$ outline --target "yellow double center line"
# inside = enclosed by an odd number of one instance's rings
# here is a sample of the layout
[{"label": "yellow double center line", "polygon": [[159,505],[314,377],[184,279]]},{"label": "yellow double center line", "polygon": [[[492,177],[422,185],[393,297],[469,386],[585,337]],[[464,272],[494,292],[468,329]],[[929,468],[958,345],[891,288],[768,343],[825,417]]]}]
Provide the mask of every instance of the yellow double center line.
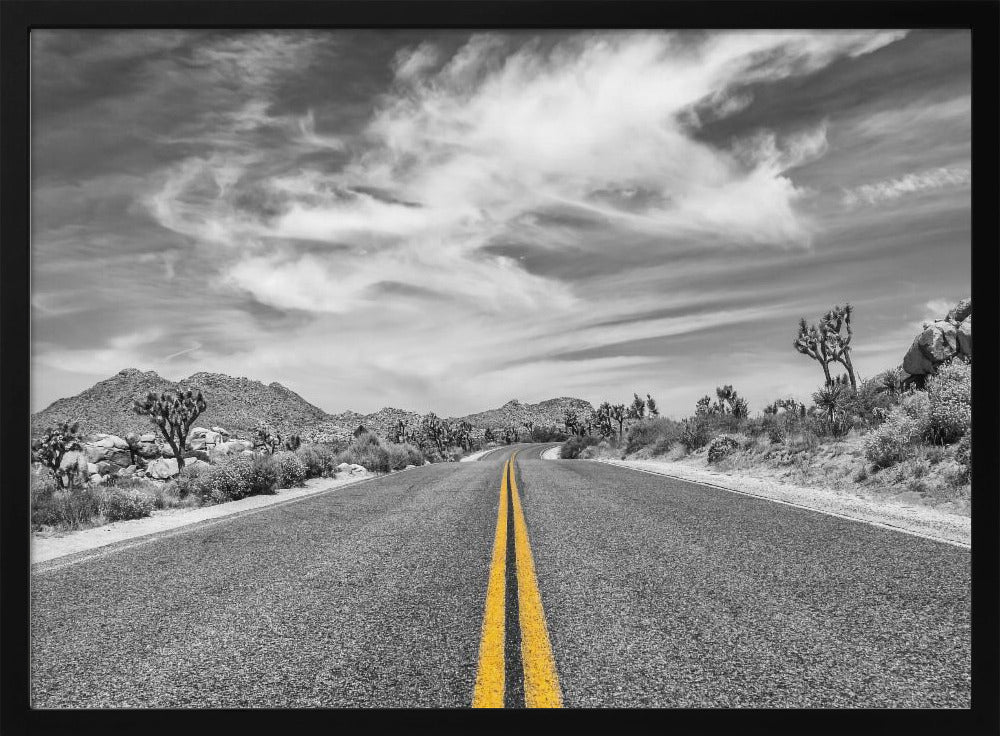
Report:
[{"label": "yellow double center line", "polygon": [[526,525],[517,487],[514,469],[515,452],[505,464],[501,484],[499,508],[486,599],[477,673],[472,706],[479,708],[504,708],[505,680],[506,574],[508,535],[508,492],[512,503],[517,590],[525,705],[530,708],[557,708],[562,706],[562,697],[535,572]]}]

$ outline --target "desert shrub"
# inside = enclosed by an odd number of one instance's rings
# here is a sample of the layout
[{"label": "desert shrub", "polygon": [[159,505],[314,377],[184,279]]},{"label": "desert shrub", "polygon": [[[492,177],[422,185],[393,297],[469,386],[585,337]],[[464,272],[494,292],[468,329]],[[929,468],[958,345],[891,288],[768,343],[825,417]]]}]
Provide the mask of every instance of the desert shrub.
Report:
[{"label": "desert shrub", "polygon": [[154,497],[140,491],[115,489],[106,492],[100,497],[99,506],[100,513],[110,522],[144,518],[150,516],[154,506]]},{"label": "desert shrub", "polygon": [[730,435],[719,435],[710,442],[708,447],[707,458],[709,463],[716,463],[740,449],[741,443],[737,437]]},{"label": "desert shrub", "polygon": [[369,433],[362,433],[351,442],[344,451],[339,454],[337,460],[338,465],[342,462],[361,465],[371,472],[387,473],[390,471],[389,452],[382,444],[378,437]]},{"label": "desert shrub", "polygon": [[301,446],[296,452],[305,465],[307,478],[330,477],[335,473],[337,452],[330,445],[314,444]]},{"label": "desert shrub", "polygon": [[927,382],[927,393],[929,405],[927,438],[934,442],[946,444],[958,441],[971,427],[971,364],[961,360],[954,360],[940,367],[938,374],[929,378]]},{"label": "desert shrub", "polygon": [[[253,457],[249,469],[248,488],[245,495],[267,495],[274,494],[278,487],[282,485],[282,469],[275,455],[262,454]],[[301,470],[304,474],[304,465]]]},{"label": "desert shrub", "polygon": [[888,410],[895,404],[896,392],[886,391],[886,383],[891,381],[895,374],[892,370],[874,378],[862,380],[855,391],[849,391],[844,401],[844,409],[846,413],[852,420],[852,425],[869,429],[883,422]]},{"label": "desert shrub", "polygon": [[[214,504],[237,500],[250,495],[253,467],[255,458],[239,455],[231,457],[220,463],[204,470],[200,478],[201,482],[192,485],[191,490],[195,492],[200,492],[202,501]],[[273,482],[277,483],[277,472],[275,468]]]},{"label": "desert shrub", "polygon": [[164,483],[159,485],[152,493],[153,502],[156,509],[166,509],[182,507],[190,507],[198,505],[198,498],[194,495],[188,495],[184,498],[182,498],[176,484],[172,483]]},{"label": "desert shrub", "polygon": [[405,469],[409,465],[421,466],[424,462],[424,457],[417,447],[408,443],[388,443],[387,448],[389,459],[389,466],[391,470],[396,471]]},{"label": "desert shrub", "polygon": [[151,496],[161,487],[161,484],[146,478],[112,476],[110,477],[117,477],[117,481],[114,487],[119,490],[128,491],[139,491]]},{"label": "desert shrub", "polygon": [[31,493],[31,527],[51,526],[66,529],[76,529],[93,521],[100,513],[99,504],[100,496],[94,489],[87,487],[70,490],[59,489],[54,480],[50,483],[36,483],[33,478]]},{"label": "desert shrub", "polygon": [[967,483],[971,476],[971,431],[967,431],[958,442],[955,448],[955,460],[963,469],[962,475]]},{"label": "desert shrub", "polygon": [[573,436],[566,440],[561,447],[560,452],[560,458],[565,459],[576,459],[580,457],[582,451],[586,448],[594,446],[600,443],[598,439],[589,435]]},{"label": "desert shrub", "polygon": [[[200,499],[207,497],[209,475],[203,470],[204,466],[185,466],[175,478],[167,484],[175,489],[178,498],[185,499],[190,496]],[[219,465],[227,461],[226,456],[222,456],[219,460]]]},{"label": "desert shrub", "polygon": [[891,410],[886,419],[881,425],[864,435],[862,442],[866,459],[877,468],[887,468],[909,457],[913,443],[919,440],[922,434],[923,424],[920,415],[921,411],[918,405],[909,406],[902,405]]},{"label": "desert shrub", "polygon": [[530,431],[528,439],[532,442],[554,442],[566,440],[568,436],[566,432],[560,429],[555,425],[542,425],[534,426]]},{"label": "desert shrub", "polygon": [[706,445],[713,436],[712,429],[704,417],[695,417],[684,422],[679,437],[679,441],[684,448],[689,452],[700,449]]},{"label": "desert shrub", "polygon": [[678,439],[680,432],[680,426],[676,421],[666,418],[652,418],[636,421],[627,431],[625,441],[625,453],[630,454],[643,448],[656,444],[666,443],[668,449],[670,444]]},{"label": "desert shrub", "polygon": [[307,468],[304,462],[295,452],[284,451],[276,453],[272,456],[278,472],[277,486],[283,488],[290,488],[303,485],[307,475]]}]

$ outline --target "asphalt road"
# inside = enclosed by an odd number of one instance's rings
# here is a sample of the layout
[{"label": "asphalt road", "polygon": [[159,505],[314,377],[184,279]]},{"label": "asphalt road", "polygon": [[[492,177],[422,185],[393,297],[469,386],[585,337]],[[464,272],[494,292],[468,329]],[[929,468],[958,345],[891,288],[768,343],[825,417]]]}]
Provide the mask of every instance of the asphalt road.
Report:
[{"label": "asphalt road", "polygon": [[[970,554],[952,546],[703,486],[586,461],[541,461],[542,446],[521,446],[516,479],[559,686],[565,707],[968,707],[970,698]],[[501,469],[510,452],[506,448],[474,462],[428,466],[323,494],[32,575],[32,698],[34,707],[466,707],[472,702],[499,503]]]}]

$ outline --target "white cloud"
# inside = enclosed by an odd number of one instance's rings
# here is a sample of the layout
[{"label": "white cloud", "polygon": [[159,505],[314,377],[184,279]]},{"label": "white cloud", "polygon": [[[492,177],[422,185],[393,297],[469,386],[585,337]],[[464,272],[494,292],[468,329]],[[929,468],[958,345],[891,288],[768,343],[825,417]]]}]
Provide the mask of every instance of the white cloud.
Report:
[{"label": "white cloud", "polygon": [[870,183],[844,190],[842,202],[846,207],[854,207],[862,204],[873,205],[896,200],[906,195],[917,193],[927,190],[939,189],[947,187],[965,185],[971,183],[971,171],[966,168],[956,168],[940,167],[934,169]]}]

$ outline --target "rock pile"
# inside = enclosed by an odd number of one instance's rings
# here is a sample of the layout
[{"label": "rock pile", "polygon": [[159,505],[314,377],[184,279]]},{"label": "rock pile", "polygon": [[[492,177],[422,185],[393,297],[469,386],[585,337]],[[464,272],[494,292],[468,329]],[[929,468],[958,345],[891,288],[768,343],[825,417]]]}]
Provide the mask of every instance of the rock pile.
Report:
[{"label": "rock pile", "polygon": [[917,335],[903,359],[902,368],[910,380],[922,385],[927,376],[936,374],[939,366],[957,356],[972,357],[972,313],[971,298],[966,298],[959,301],[944,318],[930,323],[925,323],[923,331]]}]

